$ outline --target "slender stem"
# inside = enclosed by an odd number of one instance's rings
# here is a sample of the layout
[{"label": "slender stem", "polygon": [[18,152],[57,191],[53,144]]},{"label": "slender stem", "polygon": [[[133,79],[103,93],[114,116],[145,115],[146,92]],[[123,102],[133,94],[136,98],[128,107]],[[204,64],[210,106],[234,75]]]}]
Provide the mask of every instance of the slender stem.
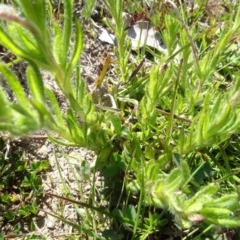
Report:
[{"label": "slender stem", "polygon": [[192,38],[190,33],[189,30],[189,29],[183,19],[179,19],[179,20],[181,24],[184,28],[189,39],[192,49],[194,58],[195,58],[195,61],[199,75],[201,73],[201,69],[199,63],[197,54],[198,54],[197,50]]},{"label": "slender stem", "polygon": [[[173,116],[174,120],[175,119],[186,122],[191,123],[192,123],[192,120],[189,119],[184,117],[179,116],[175,114]],[[157,108],[156,109],[157,111],[166,116],[170,116],[170,112],[167,112],[161,109]]]}]

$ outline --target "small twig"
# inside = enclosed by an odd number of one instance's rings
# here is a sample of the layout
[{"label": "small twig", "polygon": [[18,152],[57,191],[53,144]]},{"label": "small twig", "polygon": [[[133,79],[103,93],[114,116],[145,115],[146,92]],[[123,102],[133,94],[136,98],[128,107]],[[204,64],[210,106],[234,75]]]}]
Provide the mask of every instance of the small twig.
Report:
[{"label": "small twig", "polygon": [[22,238],[28,236],[30,236],[30,234],[16,234],[12,233],[11,235],[11,233],[6,235],[5,234],[4,239],[8,240],[7,239],[19,238],[17,239]]},{"label": "small twig", "polygon": [[25,137],[27,138],[40,139],[47,139],[48,137],[48,135],[29,135]]},{"label": "small twig", "polygon": [[[185,122],[192,123],[192,120],[189,119],[184,117],[179,116],[174,114],[173,117],[175,119],[177,119]],[[156,108],[157,111],[166,116],[170,116],[170,112],[167,112],[158,108]]]},{"label": "small twig", "polygon": [[143,58],[139,64],[135,69],[130,76],[128,80],[129,81],[136,76],[139,71],[143,65],[144,61],[145,63],[145,58]]}]

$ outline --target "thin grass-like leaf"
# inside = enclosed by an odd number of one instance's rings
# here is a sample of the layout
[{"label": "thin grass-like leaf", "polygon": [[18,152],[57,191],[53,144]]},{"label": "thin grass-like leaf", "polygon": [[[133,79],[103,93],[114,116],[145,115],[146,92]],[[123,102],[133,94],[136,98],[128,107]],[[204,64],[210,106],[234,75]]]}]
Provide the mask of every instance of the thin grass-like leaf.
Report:
[{"label": "thin grass-like leaf", "polygon": [[46,193],[47,195],[61,199],[66,201],[69,202],[76,204],[98,212],[110,217],[112,217],[116,219],[118,219],[122,222],[124,222],[131,225],[132,226],[134,225],[134,221],[133,221],[130,219],[123,217],[118,216],[107,211],[89,204],[79,201],[72,199],[71,199],[64,197],[51,193]]},{"label": "thin grass-like leaf", "polygon": [[9,120],[11,118],[12,114],[12,112],[8,102],[2,89],[0,87],[0,106],[1,104],[0,111],[0,122],[4,122]]},{"label": "thin grass-like leaf", "polygon": [[22,58],[28,58],[28,56],[20,46],[14,42],[14,40],[7,34],[5,32],[1,26],[0,27],[0,40],[1,44],[11,51],[16,55]]},{"label": "thin grass-like leaf", "polygon": [[79,21],[76,21],[75,24],[75,35],[76,33],[75,43],[73,51],[71,60],[70,61],[68,65],[67,63],[65,78],[64,86],[68,88],[70,88],[70,83],[72,72],[74,68],[78,62],[80,58],[82,52],[83,46],[83,38],[81,26]]},{"label": "thin grass-like leaf", "polygon": [[83,11],[85,19],[88,20],[90,17],[96,5],[97,1],[95,0],[84,0],[84,7]]},{"label": "thin grass-like leaf", "polygon": [[240,223],[239,219],[238,218],[232,219],[234,218],[230,219],[225,219],[227,218],[221,219],[222,218],[217,219],[213,217],[211,217],[213,218],[209,217],[205,219],[207,223],[208,222],[209,222],[215,225],[222,226],[228,226],[230,228],[235,228],[239,227]]},{"label": "thin grass-like leaf", "polygon": [[46,18],[46,1],[37,0],[33,2],[29,0],[13,0],[13,2],[16,6],[20,8],[24,17],[33,22],[40,28],[43,33],[46,33],[46,22],[45,24]]},{"label": "thin grass-like leaf", "polygon": [[45,98],[44,85],[41,74],[38,67],[35,65],[33,64],[27,68],[27,73],[28,83],[32,94],[35,100],[40,102],[41,103],[45,103]]},{"label": "thin grass-like leaf", "polygon": [[76,100],[72,95],[72,94],[69,95],[69,99],[72,109],[73,107],[73,110],[77,112],[83,121],[85,121],[86,117],[86,116],[83,109],[82,109]]},{"label": "thin grass-like leaf", "polygon": [[239,198],[237,194],[238,193],[230,193],[232,194],[227,194],[222,196],[219,198],[215,199],[211,202],[207,204],[207,207],[224,208],[226,208],[232,211],[235,211],[239,206]]},{"label": "thin grass-like leaf", "polygon": [[58,121],[59,126],[63,127],[65,126],[62,113],[59,106],[58,102],[54,94],[50,89],[46,88],[45,87],[45,91],[51,104],[50,107],[51,107],[53,111],[53,114],[56,118],[57,123]]},{"label": "thin grass-like leaf", "polygon": [[63,32],[63,36],[62,40],[63,50],[62,54],[63,54],[62,58],[63,62],[61,62],[61,65],[64,70],[66,68],[68,52],[69,52],[69,48],[71,40],[72,27],[73,9],[73,1],[65,0],[64,1],[64,22],[63,27],[64,25]]},{"label": "thin grass-like leaf", "polygon": [[96,237],[94,238],[102,240],[106,239],[101,237],[101,236],[86,228],[80,224],[74,223],[73,222],[68,220],[62,216],[56,213],[49,212],[42,209],[41,211],[45,212],[46,214],[50,215],[55,218],[67,224],[77,230],[81,232],[84,232],[87,236]]},{"label": "thin grass-like leaf", "polygon": [[68,128],[73,140],[78,144],[83,147],[86,146],[86,141],[85,143],[84,135],[82,130],[77,123],[76,119],[73,114],[72,111],[68,110],[68,113],[66,117],[66,123],[67,121]]},{"label": "thin grass-like leaf", "polygon": [[171,172],[167,177],[164,182],[165,182],[166,191],[171,192],[173,192],[179,189],[182,184],[181,178],[181,174],[180,169],[176,168],[171,171]]},{"label": "thin grass-like leaf", "polygon": [[45,126],[49,128],[49,130],[55,130],[57,127],[56,123],[53,117],[50,112],[45,105],[33,99],[31,102],[34,108],[37,110],[39,118],[39,121],[42,126],[47,125]]},{"label": "thin grass-like leaf", "polygon": [[26,109],[23,105],[17,104],[12,104],[10,105],[12,109],[13,109],[20,114],[24,116],[30,118],[28,119],[33,119],[31,118],[35,119],[34,118],[32,112],[30,112],[27,110]]},{"label": "thin grass-like leaf", "polygon": [[29,108],[30,106],[28,98],[27,98],[22,86],[17,78],[7,67],[2,64],[0,64],[0,70],[3,75],[8,83],[17,99],[18,102],[24,106],[26,107],[24,108]]},{"label": "thin grass-like leaf", "polygon": [[224,111],[223,109],[221,116],[220,114],[217,119],[214,119],[213,123],[212,123],[210,128],[207,133],[209,137],[210,136],[214,135],[218,132],[222,131],[222,130],[231,119],[231,114],[233,110],[230,104],[225,104],[227,105],[221,107],[224,107]]},{"label": "thin grass-like leaf", "polygon": [[64,56],[63,52],[62,39],[62,35],[60,27],[56,24],[54,24],[54,32],[55,36],[53,46],[53,54],[55,58],[57,63],[60,64],[65,61],[61,58],[65,58],[67,56]]}]

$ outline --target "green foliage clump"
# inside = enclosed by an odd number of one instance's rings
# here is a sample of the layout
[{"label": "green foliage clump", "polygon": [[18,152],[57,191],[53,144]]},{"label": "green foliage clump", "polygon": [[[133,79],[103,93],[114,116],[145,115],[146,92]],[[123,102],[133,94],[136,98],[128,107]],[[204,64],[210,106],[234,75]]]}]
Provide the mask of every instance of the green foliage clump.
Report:
[{"label": "green foliage clump", "polygon": [[[164,236],[170,235],[169,230],[173,228],[178,234],[185,235],[183,230],[197,228],[188,234],[200,236],[210,231],[214,234],[214,226],[237,228],[239,223],[239,148],[240,104],[240,82],[238,70],[239,60],[238,38],[240,25],[240,10],[228,7],[232,11],[222,28],[218,27],[218,19],[210,18],[211,26],[202,24],[204,5],[200,3],[198,10],[191,15],[191,23],[187,22],[189,12],[184,5],[176,6],[172,1],[164,1],[162,6],[165,13],[155,12],[155,2],[146,1],[146,9],[150,9],[148,19],[162,18],[165,26],[160,31],[168,51],[164,56],[149,49],[143,49],[152,53],[154,61],[149,71],[144,69],[138,75],[133,65],[129,63],[130,45],[126,38],[125,26],[122,22],[123,0],[107,0],[103,1],[114,19],[115,26],[109,20],[104,21],[116,32],[117,46],[114,52],[119,61],[115,66],[118,82],[107,89],[107,93],[116,106],[110,107],[93,101],[93,94],[88,91],[84,80],[80,75],[79,61],[83,48],[83,34],[80,22],[73,19],[73,1],[64,0],[64,12],[61,25],[54,19],[50,2],[35,1],[30,4],[24,0],[13,1],[16,8],[21,10],[21,15],[17,14],[15,9],[4,5],[0,6],[0,43],[18,57],[29,63],[26,73],[32,99],[27,97],[17,78],[4,63],[0,63],[0,71],[15,96],[16,102],[9,102],[1,88],[0,93],[0,130],[21,136],[44,127],[49,130],[49,138],[55,143],[78,147],[84,147],[95,151],[97,158],[93,171],[100,170],[105,179],[103,195],[110,205],[109,210],[103,210],[92,205],[74,201],[70,198],[64,199],[91,209],[111,218],[119,229],[103,229],[103,236],[115,236],[120,230],[131,239],[144,239],[159,232]],[[53,92],[44,86],[40,68],[50,72],[69,103],[69,107],[63,116]],[[88,19],[97,1],[88,1],[85,10],[85,20]],[[71,225],[96,238],[99,236],[90,231],[91,227],[82,227]],[[138,51],[138,59],[142,58],[141,51]],[[133,2],[129,1],[129,5],[134,6]],[[116,235],[121,239],[123,235]]]},{"label": "green foliage clump", "polygon": [[23,159],[23,152],[18,150],[16,153],[12,152],[8,152],[7,146],[2,138],[0,140],[0,202],[1,217],[0,222],[1,229],[3,229],[7,222],[14,226],[14,232],[17,233],[22,228],[20,223],[21,219],[29,219],[29,224],[32,224],[30,220],[32,216],[37,215],[38,211],[38,205],[39,199],[43,194],[43,188],[41,184],[40,172],[48,169],[49,165],[48,161],[44,160],[36,162],[31,163]]}]

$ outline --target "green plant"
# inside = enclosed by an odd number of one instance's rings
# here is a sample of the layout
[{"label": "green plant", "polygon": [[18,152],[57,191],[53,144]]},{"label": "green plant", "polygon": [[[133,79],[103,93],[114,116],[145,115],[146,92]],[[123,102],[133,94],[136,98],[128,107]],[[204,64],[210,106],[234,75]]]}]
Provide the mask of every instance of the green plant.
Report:
[{"label": "green plant", "polygon": [[84,10],[84,15],[86,19],[89,19],[92,13],[95,8],[97,1],[95,0],[91,0],[89,1],[85,0],[84,3],[85,6],[83,12]]},{"label": "green plant", "polygon": [[0,142],[0,206],[2,214],[0,225],[2,230],[7,222],[13,225],[15,233],[19,233],[17,229],[20,220],[24,218],[29,220],[32,215],[37,215],[38,211],[38,201],[43,193],[43,189],[41,184],[41,180],[39,176],[40,172],[49,168],[49,162],[44,160],[40,161],[31,163],[23,159],[23,153],[19,149],[17,153],[11,152],[7,154],[7,150],[6,145],[3,139],[1,137]]},{"label": "green plant", "polygon": [[[0,109],[0,129],[20,136],[45,127],[50,131],[50,138],[53,142],[71,146],[84,147],[95,151],[97,158],[94,172],[99,169],[104,177],[104,190],[100,194],[109,204],[109,209],[103,210],[99,207],[95,207],[96,201],[91,197],[92,205],[75,201],[71,197],[71,189],[67,189],[64,199],[91,209],[111,218],[111,222],[117,229],[104,230],[105,236],[114,235],[121,231],[130,239],[145,239],[159,231],[165,238],[169,233],[169,229],[174,228],[178,234],[184,236],[184,229],[196,228],[188,236],[200,237],[210,231],[214,232],[214,226],[235,228],[239,226],[239,176],[239,156],[234,141],[239,142],[238,136],[240,119],[239,110],[239,84],[238,63],[240,54],[235,41],[238,37],[240,22],[240,10],[234,10],[222,28],[216,28],[217,36],[212,40],[210,33],[213,27],[201,28],[200,22],[201,8],[194,18],[195,23],[188,27],[186,21],[187,11],[180,3],[181,11],[177,10],[177,17],[167,7],[170,1],[164,1],[166,11],[164,16],[165,28],[161,31],[169,53],[165,56],[153,52],[157,64],[153,64],[149,72],[145,71],[143,75],[137,74],[131,78],[131,67],[127,67],[130,52],[129,45],[125,43],[124,25],[121,24],[122,16],[122,1],[103,0],[115,20],[115,31],[118,42],[116,51],[120,72],[117,84],[108,89],[108,94],[117,102],[117,109],[94,103],[92,93],[87,91],[84,80],[80,76],[80,70],[77,65],[83,48],[81,24],[77,21],[72,21],[73,2],[65,0],[63,22],[55,22],[51,10],[51,4],[44,1],[35,1],[32,5],[26,0],[14,0],[14,5],[21,10],[21,16],[17,15],[13,8],[2,5],[0,9],[0,18],[4,20],[0,26],[0,43],[11,51],[18,57],[28,62],[27,77],[32,99],[28,99],[16,77],[4,64],[0,64],[0,71],[9,85],[16,99],[15,103],[9,102],[0,88],[0,104],[5,107]],[[40,68],[50,72],[68,101],[70,107],[63,116],[52,91],[44,87]],[[100,237],[87,228],[78,225],[65,221],[76,229],[81,230],[95,238]],[[90,13],[94,5],[89,5],[86,11]],[[230,149],[235,149],[231,156],[226,153]],[[52,213],[55,216],[64,221],[63,217]]]},{"label": "green plant", "polygon": [[122,17],[123,9],[123,1],[121,0],[103,0],[104,3],[111,13],[112,16],[115,24],[111,24],[106,18],[105,20],[108,26],[115,32],[117,41],[117,51],[115,51],[115,53],[118,59],[119,63],[120,72],[119,77],[121,82],[126,82],[129,76],[129,68],[127,67],[130,54],[130,47],[128,43],[127,45],[125,41],[126,37],[126,33],[125,29],[126,25],[123,21],[123,15]]}]

